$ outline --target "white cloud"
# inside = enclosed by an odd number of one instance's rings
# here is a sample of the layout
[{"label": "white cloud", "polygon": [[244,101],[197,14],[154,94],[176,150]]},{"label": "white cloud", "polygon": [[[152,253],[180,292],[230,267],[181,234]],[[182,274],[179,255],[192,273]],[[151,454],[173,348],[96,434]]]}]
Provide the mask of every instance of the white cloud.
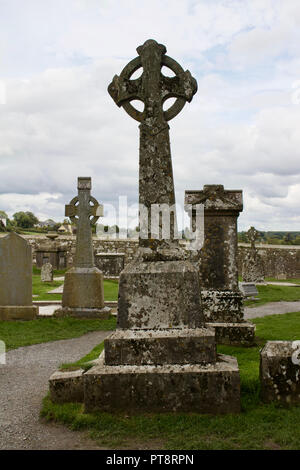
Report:
[{"label": "white cloud", "polygon": [[8,194],[0,194],[0,206],[6,207],[6,211],[9,217],[12,218],[13,214],[20,211],[32,211],[40,220],[44,220],[48,218],[53,214],[53,218],[57,213],[57,211],[61,211],[62,207],[62,203],[58,201],[61,199],[61,194],[51,194],[47,193],[31,194],[10,193]]},{"label": "white cloud", "polygon": [[116,202],[119,195],[127,195],[130,204],[138,199],[138,124],[118,108],[107,93],[107,86],[115,74],[119,74],[126,63],[136,56],[135,48],[151,36],[165,44],[169,54],[195,75],[198,82],[198,93],[177,118],[170,122],[171,143],[177,199],[182,204],[184,189],[201,189],[204,184],[222,184],[229,189],[244,189],[245,210],[239,221],[241,228],[258,223],[260,229],[299,229],[299,210],[294,198],[299,199],[299,138],[300,105],[293,103],[293,83],[300,79],[299,32],[297,26],[300,15],[300,4],[292,0],[200,1],[195,0],[111,1],[82,0],[43,2],[28,0],[25,7],[21,0],[12,0],[1,5],[0,32],[0,79],[5,83],[6,104],[0,104],[0,208],[11,213],[21,210],[31,210],[41,217],[63,220],[64,206],[76,193],[77,176],[92,176],[92,194],[102,203]]}]

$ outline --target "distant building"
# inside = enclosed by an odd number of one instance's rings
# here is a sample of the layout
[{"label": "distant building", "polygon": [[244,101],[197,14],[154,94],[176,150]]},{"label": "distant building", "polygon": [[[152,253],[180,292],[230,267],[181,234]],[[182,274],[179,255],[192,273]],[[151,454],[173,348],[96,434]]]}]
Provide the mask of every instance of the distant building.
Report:
[{"label": "distant building", "polygon": [[63,224],[57,229],[58,233],[73,234],[72,228],[71,224]]},{"label": "distant building", "polygon": [[36,226],[40,228],[50,227],[54,227],[57,223],[51,219],[47,219],[46,221],[40,221]]}]

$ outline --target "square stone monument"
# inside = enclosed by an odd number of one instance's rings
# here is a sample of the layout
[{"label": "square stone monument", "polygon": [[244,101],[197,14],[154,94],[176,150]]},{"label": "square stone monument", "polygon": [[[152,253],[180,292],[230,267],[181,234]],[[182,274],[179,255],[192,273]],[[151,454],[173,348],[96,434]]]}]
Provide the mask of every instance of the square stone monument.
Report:
[{"label": "square stone monument", "polygon": [[31,320],[37,317],[38,311],[38,307],[32,305],[32,252],[31,247],[26,240],[17,234],[13,232],[0,239],[0,320]]},{"label": "square stone monument", "polygon": [[[204,317],[208,327],[214,327],[216,332],[216,339],[219,343],[251,345],[254,341],[255,327],[252,323],[244,322],[243,297],[239,289],[238,276],[237,251],[238,246],[237,237],[237,218],[243,209],[242,190],[225,190],[223,185],[205,185],[203,190],[189,190],[185,192],[185,203],[189,206],[204,205],[204,243],[202,248],[199,252],[197,265],[199,274],[200,283],[202,287],[202,301]],[[195,224],[196,210],[192,209],[191,217],[193,225]]]},{"label": "square stone monument", "polygon": [[53,269],[64,269],[66,266],[67,252],[67,248],[64,242],[62,242],[58,239],[59,235],[58,233],[51,231],[46,234],[46,238],[41,242],[40,241],[35,251],[36,261],[36,265],[38,268],[42,268],[44,264],[49,263],[53,266]]}]

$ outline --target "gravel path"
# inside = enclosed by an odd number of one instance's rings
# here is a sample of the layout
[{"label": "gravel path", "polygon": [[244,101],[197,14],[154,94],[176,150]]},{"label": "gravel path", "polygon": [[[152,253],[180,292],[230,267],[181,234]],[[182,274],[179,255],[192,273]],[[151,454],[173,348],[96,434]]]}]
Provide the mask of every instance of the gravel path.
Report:
[{"label": "gravel path", "polygon": [[78,360],[111,333],[97,331],[74,339],[51,342],[24,347],[9,351],[6,355],[6,365],[0,365],[0,449],[98,449],[95,443],[86,437],[84,433],[70,431],[64,426],[44,423],[39,417],[42,399],[46,395],[48,388],[48,380],[51,374],[63,362],[72,362]]},{"label": "gravel path", "polygon": [[293,312],[300,312],[300,301],[282,301],[278,302],[272,302],[256,307],[245,307],[244,312],[245,310],[245,316],[244,314],[245,319],[249,319],[271,315],[278,314],[283,314]]}]

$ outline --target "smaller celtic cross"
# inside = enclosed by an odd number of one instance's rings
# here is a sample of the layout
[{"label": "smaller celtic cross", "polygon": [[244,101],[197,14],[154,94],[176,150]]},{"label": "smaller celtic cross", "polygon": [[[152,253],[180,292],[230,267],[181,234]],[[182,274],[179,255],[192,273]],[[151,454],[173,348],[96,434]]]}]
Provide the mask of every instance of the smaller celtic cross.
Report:
[{"label": "smaller celtic cross", "polygon": [[259,233],[253,226],[247,231],[247,235],[249,242],[250,240],[251,245],[251,249],[254,250],[255,250],[255,242],[259,237]]},{"label": "smaller celtic cross", "polygon": [[65,206],[65,215],[69,217],[77,226],[76,237],[76,248],[74,264],[75,267],[84,268],[94,267],[94,259],[91,226],[95,224],[99,217],[103,216],[103,207],[95,198],[90,195],[91,187],[91,177],[78,177],[78,195],[71,200],[69,204]]}]

